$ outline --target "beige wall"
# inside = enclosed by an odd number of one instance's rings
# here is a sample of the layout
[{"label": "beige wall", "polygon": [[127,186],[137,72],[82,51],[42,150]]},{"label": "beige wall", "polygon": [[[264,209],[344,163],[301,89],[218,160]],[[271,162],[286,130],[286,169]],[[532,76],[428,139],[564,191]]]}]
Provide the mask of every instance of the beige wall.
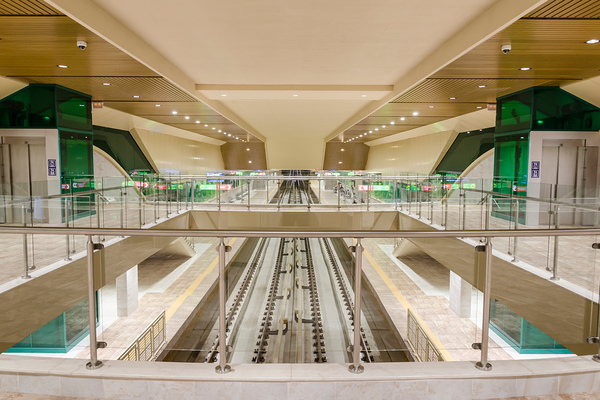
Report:
[{"label": "beige wall", "polygon": [[205,143],[182,138],[174,136],[136,128],[136,132],[143,145],[158,168],[160,173],[202,174],[208,171],[220,170],[224,169],[223,160],[221,154],[220,146]]},{"label": "beige wall", "polygon": [[369,153],[366,168],[369,171],[376,171],[388,175],[409,173],[430,174],[439,162],[449,147],[457,136],[457,132],[452,130],[408,139],[371,147]]},{"label": "beige wall", "polygon": [[366,145],[362,143],[343,143],[330,141],[326,145],[325,155],[322,170],[365,170],[366,165],[370,148]]},{"label": "beige wall", "polygon": [[224,164],[224,169],[229,170],[267,170],[267,165],[264,142],[252,142],[250,143],[227,143],[221,146],[221,152]]}]

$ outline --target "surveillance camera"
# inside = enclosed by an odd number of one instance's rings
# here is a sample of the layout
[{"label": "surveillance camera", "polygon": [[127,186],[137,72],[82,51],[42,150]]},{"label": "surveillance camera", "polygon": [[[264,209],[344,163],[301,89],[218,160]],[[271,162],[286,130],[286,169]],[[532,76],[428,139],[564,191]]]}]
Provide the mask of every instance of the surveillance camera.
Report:
[{"label": "surveillance camera", "polygon": [[508,54],[511,50],[512,48],[510,44],[506,45],[503,45],[501,48],[501,49],[504,54]]},{"label": "surveillance camera", "polygon": [[87,46],[87,42],[85,41],[77,41],[77,47],[81,50],[85,50]]}]

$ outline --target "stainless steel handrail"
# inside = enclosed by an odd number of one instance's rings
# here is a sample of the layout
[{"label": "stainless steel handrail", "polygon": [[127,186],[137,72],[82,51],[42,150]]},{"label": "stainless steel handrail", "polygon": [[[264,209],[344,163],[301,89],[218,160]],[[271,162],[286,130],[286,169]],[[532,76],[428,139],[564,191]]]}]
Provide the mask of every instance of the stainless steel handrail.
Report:
[{"label": "stainless steel handrail", "polygon": [[420,231],[398,230],[394,231],[386,230],[326,230],[320,231],[290,228],[286,230],[275,230],[271,229],[259,230],[229,229],[208,229],[204,230],[184,229],[144,229],[88,228],[42,227],[0,226],[0,234],[82,235],[129,236],[197,237],[249,237],[292,238],[296,237],[319,238],[324,237],[347,238],[437,238],[460,237],[520,237],[577,236],[600,235],[600,228],[534,229],[512,230],[466,230]]}]

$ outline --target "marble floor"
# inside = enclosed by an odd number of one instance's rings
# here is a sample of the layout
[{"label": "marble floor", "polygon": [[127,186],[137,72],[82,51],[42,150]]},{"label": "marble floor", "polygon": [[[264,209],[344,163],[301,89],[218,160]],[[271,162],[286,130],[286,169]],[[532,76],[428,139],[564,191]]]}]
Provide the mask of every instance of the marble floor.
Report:
[{"label": "marble floor", "polygon": [[[600,392],[595,393],[577,393],[557,395],[539,396],[516,397],[491,399],[489,400],[596,400],[600,399]],[[0,392],[0,400],[94,400],[97,398],[83,397],[73,397],[55,396],[17,393],[4,393]]]}]

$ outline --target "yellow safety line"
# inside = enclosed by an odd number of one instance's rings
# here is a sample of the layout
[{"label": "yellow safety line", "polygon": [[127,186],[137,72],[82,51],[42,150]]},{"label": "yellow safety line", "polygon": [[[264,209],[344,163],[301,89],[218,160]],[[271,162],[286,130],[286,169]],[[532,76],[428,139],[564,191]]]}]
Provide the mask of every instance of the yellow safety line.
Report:
[{"label": "yellow safety line", "polygon": [[268,198],[264,200],[262,204],[265,204],[270,197],[271,199],[271,195],[277,188],[277,186],[275,186],[268,195]]},{"label": "yellow safety line", "polygon": [[[177,300],[172,304],[166,312],[166,319],[167,321],[171,318],[188,296],[192,294],[200,284],[207,275],[211,273],[218,263],[219,257],[217,256],[203,273],[199,275],[196,279],[187,289],[184,294],[179,296]],[[236,238],[232,238],[228,244],[230,246],[235,242]]]},{"label": "yellow safety line", "polygon": [[329,202],[323,197],[325,196],[321,196],[320,200],[324,201],[328,206]]},{"label": "yellow safety line", "polygon": [[441,353],[444,360],[447,361],[455,361],[442,343],[420,317],[413,307],[408,302],[387,275],[367,251],[363,248],[363,253],[379,275],[383,280],[402,306],[404,308],[411,311],[423,329]]}]

